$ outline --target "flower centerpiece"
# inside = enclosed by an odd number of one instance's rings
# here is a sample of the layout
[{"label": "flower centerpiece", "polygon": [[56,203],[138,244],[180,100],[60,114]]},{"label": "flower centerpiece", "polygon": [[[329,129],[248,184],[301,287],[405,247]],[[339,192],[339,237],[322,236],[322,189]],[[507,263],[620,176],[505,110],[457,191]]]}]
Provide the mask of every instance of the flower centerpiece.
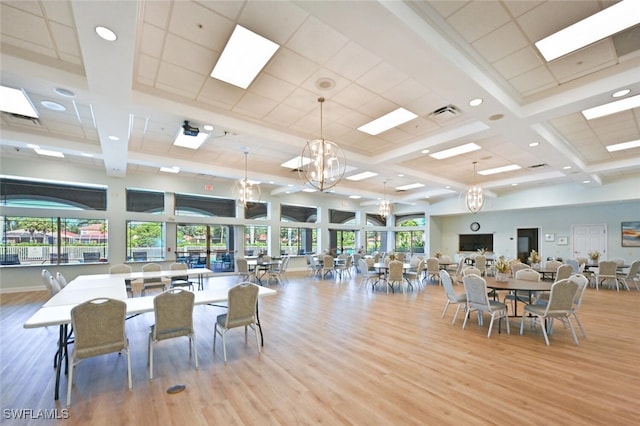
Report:
[{"label": "flower centerpiece", "polygon": [[532,268],[539,268],[541,260],[540,256],[536,250],[531,250],[531,252],[528,259]]},{"label": "flower centerpiece", "polygon": [[484,255],[489,251],[485,248],[481,248],[477,250],[479,256],[480,255]]},{"label": "flower centerpiece", "polygon": [[441,252],[437,251],[434,253],[434,257],[438,259],[440,259],[442,256]]},{"label": "flower centerpiece", "polygon": [[510,263],[503,257],[505,256],[501,256],[494,262],[494,267],[496,271],[496,281],[503,282],[508,281],[508,275],[510,268]]},{"label": "flower centerpiece", "polygon": [[600,256],[600,252],[596,250],[588,253],[588,256],[591,261],[592,264],[595,265],[597,264]]}]

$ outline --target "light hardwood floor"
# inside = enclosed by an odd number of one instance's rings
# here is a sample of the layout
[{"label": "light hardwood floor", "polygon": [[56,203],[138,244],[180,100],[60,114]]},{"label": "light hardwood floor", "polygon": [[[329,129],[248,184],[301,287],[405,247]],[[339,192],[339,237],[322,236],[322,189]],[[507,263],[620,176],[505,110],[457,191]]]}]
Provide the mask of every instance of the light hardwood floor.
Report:
[{"label": "light hardwood floor", "polygon": [[[222,308],[200,306],[194,309],[200,367],[196,372],[189,355],[186,337],[159,343],[154,354],[155,378],[150,383],[147,370],[147,333],[154,314],[146,314],[127,321],[126,327],[132,353],[133,391],[126,389],[126,358],[116,354],[85,360],[78,366],[69,419],[21,421],[7,419],[7,409],[65,409],[66,378],[61,379],[61,401],[53,401],[54,373],[52,362],[58,328],[22,329],[22,324],[46,299],[46,293],[1,294],[1,337],[1,403],[3,424],[162,425],[258,425],[339,424],[372,425],[522,424],[569,425],[640,424],[640,321],[640,292],[587,289],[580,316],[588,336],[575,347],[569,331],[556,323],[548,348],[539,329],[526,325],[523,337],[518,334],[519,320],[511,319],[512,335],[495,333],[487,339],[488,320],[480,328],[474,318],[463,331],[461,316],[455,325],[450,324],[454,309],[450,309],[445,320],[440,316],[446,300],[442,287],[432,284],[420,292],[404,295],[360,290],[359,277],[344,281],[309,279],[304,273],[290,273],[285,286],[275,286],[279,295],[261,300],[260,311],[266,343],[260,355],[252,339],[246,346],[241,328],[231,332],[227,343],[228,364],[223,363],[221,346],[212,354],[213,324]],[[231,286],[236,279],[221,277],[208,279],[207,286]],[[170,396],[165,390],[178,382],[187,386],[184,392]]]}]

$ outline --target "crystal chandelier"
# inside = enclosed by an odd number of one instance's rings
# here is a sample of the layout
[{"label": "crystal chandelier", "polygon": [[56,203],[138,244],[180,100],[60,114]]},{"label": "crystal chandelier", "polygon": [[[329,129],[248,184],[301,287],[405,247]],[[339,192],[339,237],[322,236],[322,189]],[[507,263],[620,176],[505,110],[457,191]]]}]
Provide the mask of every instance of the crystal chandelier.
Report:
[{"label": "crystal chandelier", "polygon": [[339,146],[334,142],[323,139],[322,131],[323,123],[322,106],[325,99],[321,97],[317,99],[320,104],[320,138],[307,142],[302,152],[301,161],[299,172],[306,182],[312,187],[322,192],[332,188],[343,178],[346,170],[346,159]]},{"label": "crystal chandelier", "polygon": [[384,182],[384,198],[381,202],[379,206],[379,215],[384,218],[388,217],[391,213],[391,203],[386,198],[386,182]]},{"label": "crystal chandelier", "polygon": [[465,199],[467,208],[470,212],[475,214],[481,210],[484,204],[484,190],[480,185],[475,182],[476,176],[476,166],[477,162],[473,162],[474,168],[474,182],[468,189],[466,193]]},{"label": "crystal chandelier", "polygon": [[260,201],[261,191],[259,185],[247,179],[248,161],[248,156],[249,150],[245,146],[243,149],[245,157],[245,175],[243,179],[236,181],[235,185],[236,203],[246,208],[247,203]]}]

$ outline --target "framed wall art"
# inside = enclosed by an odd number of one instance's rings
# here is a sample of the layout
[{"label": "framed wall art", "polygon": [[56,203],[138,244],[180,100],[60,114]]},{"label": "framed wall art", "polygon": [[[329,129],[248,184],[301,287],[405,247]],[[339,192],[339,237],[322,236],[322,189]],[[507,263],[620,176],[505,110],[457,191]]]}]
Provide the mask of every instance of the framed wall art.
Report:
[{"label": "framed wall art", "polygon": [[566,236],[559,236],[557,240],[557,244],[560,245],[568,245],[568,237]]},{"label": "framed wall art", "polygon": [[621,245],[624,247],[640,247],[640,221],[633,221],[629,222],[621,222]]}]

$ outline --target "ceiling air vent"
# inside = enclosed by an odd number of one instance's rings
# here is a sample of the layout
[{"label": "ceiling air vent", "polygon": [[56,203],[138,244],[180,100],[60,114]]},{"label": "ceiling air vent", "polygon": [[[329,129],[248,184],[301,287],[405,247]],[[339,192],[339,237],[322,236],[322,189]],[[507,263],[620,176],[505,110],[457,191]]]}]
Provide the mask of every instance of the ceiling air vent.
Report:
[{"label": "ceiling air vent", "polygon": [[540,163],[542,164],[537,164],[529,166],[528,169],[533,169],[544,168],[549,167],[549,165],[545,163]]},{"label": "ceiling air vent", "polygon": [[428,115],[428,117],[436,122],[440,123],[448,121],[460,115],[460,111],[453,105],[450,104],[443,107],[437,109]]}]

